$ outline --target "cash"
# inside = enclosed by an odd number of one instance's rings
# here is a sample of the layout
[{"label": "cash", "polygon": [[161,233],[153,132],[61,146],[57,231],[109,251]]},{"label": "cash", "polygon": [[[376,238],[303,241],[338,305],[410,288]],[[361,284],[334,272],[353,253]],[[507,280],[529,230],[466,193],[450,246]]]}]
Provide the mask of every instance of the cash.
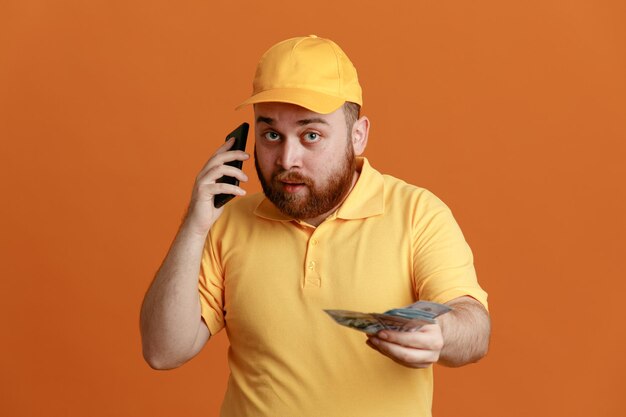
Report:
[{"label": "cash", "polygon": [[424,325],[436,323],[435,318],[450,311],[451,307],[439,303],[420,301],[403,308],[397,308],[389,310],[383,313],[366,313],[344,310],[324,310],[333,319],[339,324],[369,334],[374,334],[381,330],[410,331],[415,331]]}]

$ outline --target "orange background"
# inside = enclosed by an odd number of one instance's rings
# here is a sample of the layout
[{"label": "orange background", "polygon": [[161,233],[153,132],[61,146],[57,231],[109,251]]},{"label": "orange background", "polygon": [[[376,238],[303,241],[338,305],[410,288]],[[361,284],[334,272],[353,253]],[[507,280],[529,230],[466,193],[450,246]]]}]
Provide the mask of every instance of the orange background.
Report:
[{"label": "orange background", "polygon": [[[143,295],[166,252],[184,212],[196,172],[232,128],[251,117],[250,109],[234,112],[233,107],[248,96],[256,62],[266,48],[284,38],[313,33],[336,40],[357,65],[364,90],[364,111],[374,123],[366,153],[376,168],[432,190],[451,206],[473,250],[481,283],[489,293],[494,327],[490,355],[479,364],[459,369],[436,368],[435,416],[625,416],[623,377],[626,372],[624,311],[625,271],[626,7],[625,1],[363,1],[265,2],[187,1],[6,1],[0,4],[1,257],[1,416],[217,416],[227,377],[225,334],[218,334],[197,358],[176,371],[154,372],[142,361],[137,317]],[[252,162],[244,170],[254,177]]]}]

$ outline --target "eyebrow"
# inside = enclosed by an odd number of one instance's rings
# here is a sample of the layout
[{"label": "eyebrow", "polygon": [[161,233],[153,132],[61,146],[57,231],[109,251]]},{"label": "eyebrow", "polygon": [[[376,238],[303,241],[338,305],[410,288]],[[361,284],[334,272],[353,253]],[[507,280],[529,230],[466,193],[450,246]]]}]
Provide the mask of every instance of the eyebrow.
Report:
[{"label": "eyebrow", "polygon": [[301,126],[315,123],[319,123],[328,125],[329,123],[325,120],[321,118],[311,118],[309,119],[304,119],[297,121],[297,124]]},{"label": "eyebrow", "polygon": [[258,116],[260,117],[257,117],[256,122],[258,123],[262,122],[268,124],[268,125],[272,125],[274,121],[272,118],[262,116]]},{"label": "eyebrow", "polygon": [[[311,118],[307,119],[302,119],[297,121],[296,123],[301,126],[302,126],[315,123],[319,123],[329,125],[329,123],[325,120],[321,118]],[[273,119],[269,117],[262,116],[258,116],[256,120],[257,123],[265,123],[271,126],[274,122],[274,119]]]}]

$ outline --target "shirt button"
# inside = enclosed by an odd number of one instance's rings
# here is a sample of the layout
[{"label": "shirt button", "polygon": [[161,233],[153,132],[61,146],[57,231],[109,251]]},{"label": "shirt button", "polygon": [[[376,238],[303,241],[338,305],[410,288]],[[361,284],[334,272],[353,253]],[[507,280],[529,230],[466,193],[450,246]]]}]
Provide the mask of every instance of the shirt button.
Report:
[{"label": "shirt button", "polygon": [[308,267],[311,271],[312,270],[314,269],[316,264],[315,263],[314,261],[310,261],[308,265]]},{"label": "shirt button", "polygon": [[313,244],[311,245],[316,245],[318,244],[318,240],[316,239],[312,239],[311,243]]}]

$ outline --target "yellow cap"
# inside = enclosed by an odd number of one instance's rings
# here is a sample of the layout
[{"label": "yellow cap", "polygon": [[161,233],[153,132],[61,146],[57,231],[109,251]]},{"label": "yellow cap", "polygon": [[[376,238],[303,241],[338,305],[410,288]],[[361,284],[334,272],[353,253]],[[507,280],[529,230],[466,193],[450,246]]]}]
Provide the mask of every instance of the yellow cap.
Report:
[{"label": "yellow cap", "polygon": [[258,64],[253,84],[253,95],[236,108],[251,104],[265,102],[283,102],[299,105],[317,113],[326,114],[335,111],[347,101],[362,105],[362,91],[358,81],[356,69],[346,55],[337,44],[330,40],[311,35],[307,37],[297,37],[280,42],[269,49],[262,57]]}]

